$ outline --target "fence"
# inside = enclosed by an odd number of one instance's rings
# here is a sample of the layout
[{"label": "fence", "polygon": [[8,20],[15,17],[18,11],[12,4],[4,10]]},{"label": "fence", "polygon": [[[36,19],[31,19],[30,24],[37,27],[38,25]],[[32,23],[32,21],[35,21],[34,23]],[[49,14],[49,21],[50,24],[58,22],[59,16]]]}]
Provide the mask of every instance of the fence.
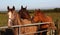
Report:
[{"label": "fence", "polygon": [[[45,22],[43,23],[34,23],[32,24],[20,25],[11,26],[11,28],[16,27],[21,27],[32,26],[44,24],[48,24],[53,22]],[[47,31],[49,30],[42,30],[44,31],[32,32],[23,34],[19,34],[19,35],[23,35],[27,34],[36,33]],[[46,35],[54,35],[54,31],[52,30],[48,32],[51,33]],[[4,28],[8,28],[8,26],[3,26],[5,27],[0,27],[0,29]]]}]

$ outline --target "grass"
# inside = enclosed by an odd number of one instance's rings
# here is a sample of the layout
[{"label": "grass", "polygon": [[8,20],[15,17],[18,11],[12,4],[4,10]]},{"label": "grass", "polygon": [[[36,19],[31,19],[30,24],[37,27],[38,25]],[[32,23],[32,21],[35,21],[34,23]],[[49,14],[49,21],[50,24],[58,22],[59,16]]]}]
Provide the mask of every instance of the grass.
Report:
[{"label": "grass", "polygon": [[0,14],[0,26],[6,26],[7,24],[7,14]]},{"label": "grass", "polygon": [[[2,13],[2,15],[0,12],[0,28],[2,26],[6,26],[8,21],[8,17],[7,14]],[[51,16],[54,22],[55,21],[56,21],[57,18],[59,21],[58,20],[58,25],[59,27],[58,28],[60,29],[60,13],[53,12],[55,13],[45,13],[45,15]],[[34,14],[29,14],[32,15]]]},{"label": "grass", "polygon": [[[6,26],[8,21],[7,20],[8,20],[8,17],[7,14],[4,14],[4,13],[1,14],[0,12],[0,26]],[[45,13],[45,15],[51,16],[53,19],[54,22],[57,18],[59,21],[58,23],[60,23],[60,13],[56,13],[56,12],[55,13]],[[33,15],[33,14],[32,14]],[[59,25],[60,25],[60,24]]]}]

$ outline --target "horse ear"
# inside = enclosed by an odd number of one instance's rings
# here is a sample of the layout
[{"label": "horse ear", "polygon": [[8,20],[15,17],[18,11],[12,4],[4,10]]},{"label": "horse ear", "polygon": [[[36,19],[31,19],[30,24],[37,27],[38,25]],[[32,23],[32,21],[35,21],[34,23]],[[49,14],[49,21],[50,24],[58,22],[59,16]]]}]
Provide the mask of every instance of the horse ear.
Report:
[{"label": "horse ear", "polygon": [[9,6],[7,6],[8,11],[9,10]]},{"label": "horse ear", "polygon": [[27,8],[27,7],[28,6],[24,7]]},{"label": "horse ear", "polygon": [[13,6],[13,10],[15,10],[15,6]]},{"label": "horse ear", "polygon": [[23,5],[21,5],[21,10],[23,7]]}]

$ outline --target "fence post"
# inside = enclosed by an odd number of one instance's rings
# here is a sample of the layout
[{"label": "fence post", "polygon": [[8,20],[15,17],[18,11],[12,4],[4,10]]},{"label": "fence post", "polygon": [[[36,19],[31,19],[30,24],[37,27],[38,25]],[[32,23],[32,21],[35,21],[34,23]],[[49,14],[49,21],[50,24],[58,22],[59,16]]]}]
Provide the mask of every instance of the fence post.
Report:
[{"label": "fence post", "polygon": [[56,25],[57,30],[55,30],[55,35],[58,35],[59,34],[58,29],[59,29],[58,26],[58,18],[55,22],[55,27]]},{"label": "fence post", "polygon": [[59,35],[58,28],[59,30],[58,25],[58,19],[54,22],[57,29],[58,30],[52,30],[52,29],[46,33],[48,34],[46,35]]},{"label": "fence post", "polygon": [[1,31],[0,30],[0,35],[1,35]]}]

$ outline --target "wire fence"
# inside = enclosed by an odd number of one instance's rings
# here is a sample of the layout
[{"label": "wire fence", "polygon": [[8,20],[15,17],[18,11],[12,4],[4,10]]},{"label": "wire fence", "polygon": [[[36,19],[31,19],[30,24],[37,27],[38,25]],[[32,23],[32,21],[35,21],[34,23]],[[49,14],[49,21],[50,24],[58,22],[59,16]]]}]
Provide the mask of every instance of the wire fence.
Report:
[{"label": "wire fence", "polygon": [[[43,23],[35,23],[23,25],[19,25],[11,26],[10,28],[19,27],[20,28],[21,27],[32,26],[44,24],[48,24],[53,22],[45,22]],[[20,33],[17,35],[24,35],[34,33],[38,33],[47,31],[49,30],[42,30],[44,31],[33,32],[21,34]],[[0,29],[8,28],[10,27],[6,26],[2,26],[4,27],[0,27]],[[53,34],[53,30],[52,32],[51,30],[52,34],[50,33],[52,35]],[[20,30],[19,29],[19,31],[20,31]]]}]

